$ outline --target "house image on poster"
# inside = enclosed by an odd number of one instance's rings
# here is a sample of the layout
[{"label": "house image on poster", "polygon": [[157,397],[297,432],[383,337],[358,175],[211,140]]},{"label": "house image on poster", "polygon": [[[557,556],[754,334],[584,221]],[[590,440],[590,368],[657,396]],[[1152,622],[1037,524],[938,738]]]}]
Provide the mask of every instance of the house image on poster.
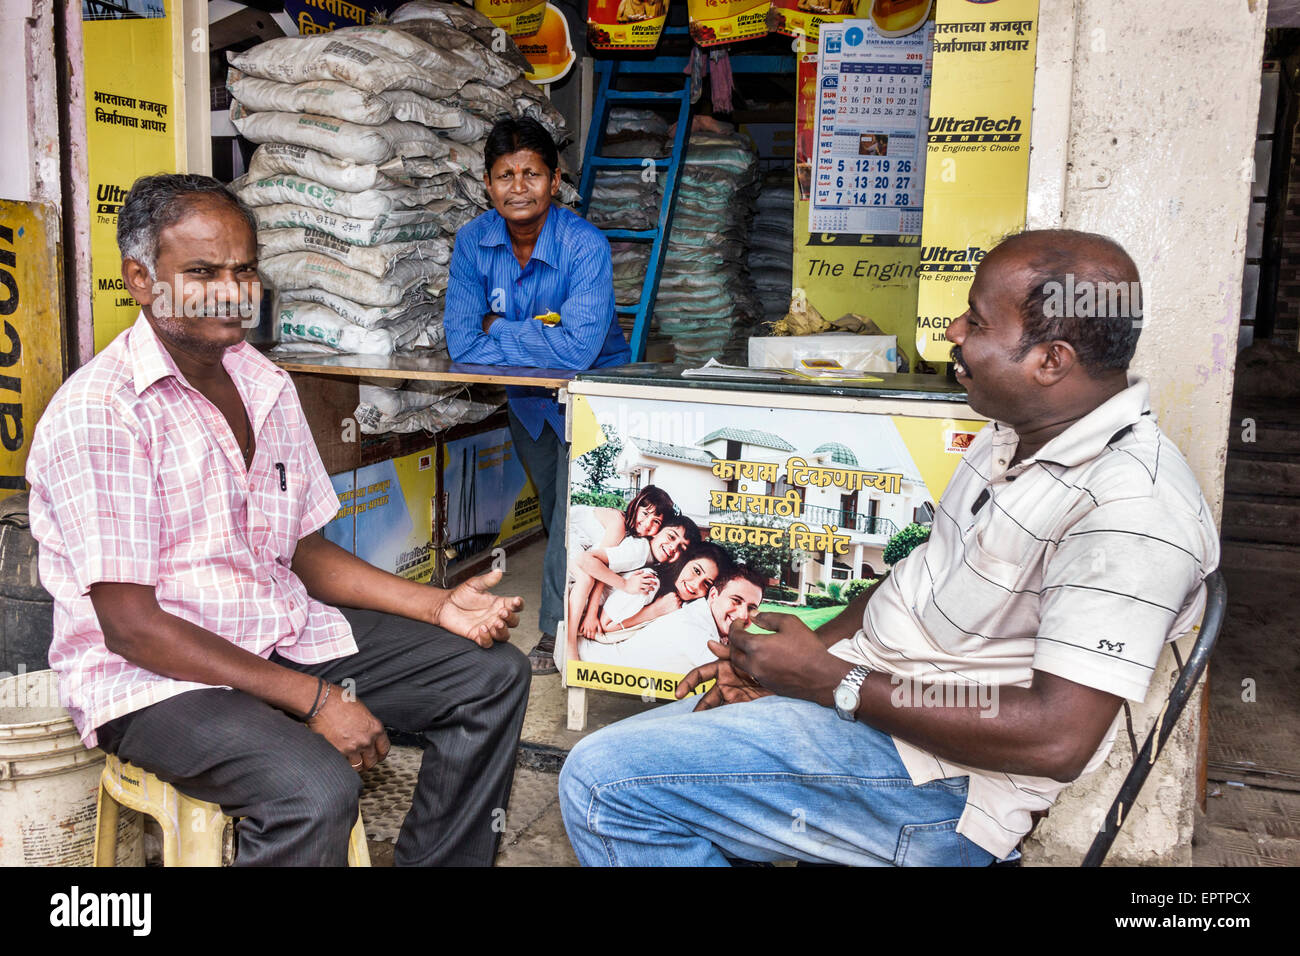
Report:
[{"label": "house image on poster", "polygon": [[[679,509],[693,519],[705,533],[713,523],[743,523],[743,516],[711,507],[710,490],[782,496],[791,490],[786,469],[789,458],[802,457],[810,467],[826,466],[901,475],[901,489],[897,494],[866,488],[850,493],[835,485],[798,487],[803,502],[798,518],[766,518],[784,524],[799,520],[815,530],[827,525],[850,537],[848,553],[806,552],[807,558],[800,566],[784,568],[781,584],[798,589],[801,601],[809,585],[824,586],[834,580],[877,577],[886,570],[882,552],[890,537],[913,521],[929,524],[933,515],[933,501],[893,426],[884,417],[871,421],[865,434],[861,418],[855,423],[858,433],[844,441],[821,441],[801,446],[798,428],[790,427],[784,434],[751,428],[723,427],[707,432],[690,445],[672,444],[624,433],[623,448],[614,467],[630,494],[651,483],[671,490]],[[780,470],[776,482],[725,480],[712,473],[715,459],[737,460],[779,464]],[[866,453],[868,447],[878,449],[873,456]]]}]

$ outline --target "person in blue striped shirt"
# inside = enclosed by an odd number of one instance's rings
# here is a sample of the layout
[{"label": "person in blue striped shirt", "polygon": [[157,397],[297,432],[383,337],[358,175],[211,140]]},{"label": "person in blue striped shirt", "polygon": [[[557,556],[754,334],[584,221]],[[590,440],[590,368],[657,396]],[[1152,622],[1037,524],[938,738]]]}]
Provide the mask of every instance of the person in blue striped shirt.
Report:
[{"label": "person in blue striped shirt", "polygon": [[[484,147],[485,186],[493,208],[458,230],[452,257],[444,317],[447,345],[453,361],[479,364],[577,370],[626,364],[631,353],[616,318],[610,247],[602,233],[573,212],[551,201],[559,189],[558,150],[548,131],[533,119],[503,119],[492,128]],[[510,424],[514,445],[538,491],[543,523],[548,536],[539,621],[542,639],[530,654],[534,673],[553,673],[554,636],[562,615],[566,565],[565,526],[568,456],[563,415],[555,396],[545,388],[512,387],[507,389]]]}]

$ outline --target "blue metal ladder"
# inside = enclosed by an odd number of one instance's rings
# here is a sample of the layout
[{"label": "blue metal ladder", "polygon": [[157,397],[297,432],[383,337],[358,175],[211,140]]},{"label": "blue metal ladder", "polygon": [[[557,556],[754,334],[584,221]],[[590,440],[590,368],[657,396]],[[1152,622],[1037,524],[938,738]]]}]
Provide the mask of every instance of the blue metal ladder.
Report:
[{"label": "blue metal ladder", "polygon": [[[620,61],[609,59],[596,60],[595,67],[598,84],[583,159],[579,190],[581,195],[580,214],[586,217],[598,169],[644,169],[648,160],[639,158],[607,158],[599,155],[610,110],[617,105],[678,105],[678,115],[672,151],[668,158],[651,160],[657,170],[667,170],[656,229],[645,230],[602,229],[609,239],[653,242],[640,300],[633,306],[616,306],[616,314],[635,316],[630,348],[632,362],[642,361],[666,253],[666,247],[689,133],[691,108],[689,77],[684,75],[690,58],[679,55],[661,55],[650,59]],[[795,72],[794,56],[741,54],[730,57],[732,73],[774,74]],[[619,76],[644,75],[683,76],[683,90],[670,92],[621,91],[614,88]],[[664,27],[663,36],[681,38],[688,36],[686,27]]]},{"label": "blue metal ladder", "polygon": [[[586,216],[595,184],[597,171],[601,169],[649,169],[651,163],[658,173],[663,170],[663,191],[656,228],[643,230],[601,229],[610,240],[651,242],[651,252],[639,300],[632,306],[616,306],[617,315],[635,315],[630,344],[632,362],[643,361],[651,317],[660,281],[679,180],[679,174],[689,134],[691,109],[689,78],[684,79],[683,90],[667,92],[623,91],[615,89],[620,67],[617,60],[597,60],[595,66],[598,85],[582,165],[579,214]],[[671,153],[666,159],[602,157],[599,152],[612,107],[627,105],[654,106],[677,106],[677,122]],[[654,69],[657,60],[638,62],[636,72],[671,73],[670,67]],[[682,58],[672,58],[680,73]]]}]

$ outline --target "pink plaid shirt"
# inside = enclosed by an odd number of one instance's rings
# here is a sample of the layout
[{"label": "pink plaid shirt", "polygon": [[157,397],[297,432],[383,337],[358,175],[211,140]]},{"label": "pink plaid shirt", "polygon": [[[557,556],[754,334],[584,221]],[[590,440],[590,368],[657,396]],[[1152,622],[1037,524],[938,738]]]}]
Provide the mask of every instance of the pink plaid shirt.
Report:
[{"label": "pink plaid shirt", "polygon": [[220,411],[186,381],[143,316],[61,386],[37,426],[27,465],[32,533],[40,544],[40,580],[54,598],[54,634],[48,660],[59,675],[61,703],[68,708],[87,747],[97,744],[96,728],[111,719],[205,685],[166,678],[140,668],[108,650],[88,592],[97,581],[153,586],[160,607],[265,658],[273,651],[302,664],[326,661],[357,652],[350,628],[340,611],[311,599],[290,566],[298,541],[326,524],[338,511],[338,500],[317,451],[290,378],[244,342],[226,350],[221,361],[237,387],[253,425],[257,448],[248,472],[234,436]]}]

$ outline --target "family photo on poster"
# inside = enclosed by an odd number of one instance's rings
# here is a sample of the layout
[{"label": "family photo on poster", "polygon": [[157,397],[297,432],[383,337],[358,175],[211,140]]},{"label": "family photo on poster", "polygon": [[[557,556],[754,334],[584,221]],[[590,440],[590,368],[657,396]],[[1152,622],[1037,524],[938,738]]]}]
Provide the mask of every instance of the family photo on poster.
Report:
[{"label": "family photo on poster", "polygon": [[[677,677],[716,658],[709,641],[725,644],[733,624],[749,625],[760,610],[793,613],[813,627],[834,616],[857,593],[886,571],[888,543],[911,525],[930,521],[935,499],[893,418],[856,416],[852,429],[844,416],[793,409],[746,410],[645,400],[618,403],[595,396],[584,398],[601,427],[600,443],[571,462],[566,625],[569,683],[671,698]],[[941,422],[935,421],[932,445],[946,458]],[[743,420],[748,427],[730,427],[725,422]]]}]

